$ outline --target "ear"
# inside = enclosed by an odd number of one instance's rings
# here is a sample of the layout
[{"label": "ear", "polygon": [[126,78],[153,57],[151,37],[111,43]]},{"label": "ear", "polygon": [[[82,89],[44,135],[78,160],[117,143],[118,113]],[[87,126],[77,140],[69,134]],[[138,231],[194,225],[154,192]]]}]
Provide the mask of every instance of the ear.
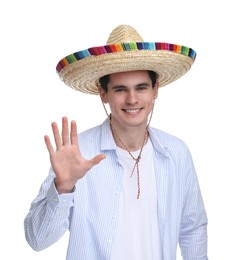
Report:
[{"label": "ear", "polygon": [[159,82],[157,80],[155,84],[155,85],[153,89],[154,89],[154,100],[157,99],[158,95]]},{"label": "ear", "polygon": [[98,84],[98,88],[101,99],[104,104],[108,103],[107,98],[107,94],[103,88],[99,85]]}]

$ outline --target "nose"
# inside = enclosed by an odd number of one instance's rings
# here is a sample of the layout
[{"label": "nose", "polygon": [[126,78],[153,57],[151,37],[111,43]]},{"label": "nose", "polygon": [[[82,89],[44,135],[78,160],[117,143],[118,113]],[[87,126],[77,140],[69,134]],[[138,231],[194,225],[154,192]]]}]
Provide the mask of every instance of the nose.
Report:
[{"label": "nose", "polygon": [[132,105],[132,104],[136,104],[137,102],[137,93],[133,90],[129,90],[127,93],[126,99],[126,103]]}]

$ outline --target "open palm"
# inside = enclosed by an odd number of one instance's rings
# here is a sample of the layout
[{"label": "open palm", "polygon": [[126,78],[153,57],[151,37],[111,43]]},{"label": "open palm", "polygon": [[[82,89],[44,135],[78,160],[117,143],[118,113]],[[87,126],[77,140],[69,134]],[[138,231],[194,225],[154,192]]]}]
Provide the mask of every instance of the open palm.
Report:
[{"label": "open palm", "polygon": [[105,158],[105,154],[100,154],[96,156],[89,160],[84,159],[81,154],[78,144],[77,126],[75,121],[71,121],[71,126],[70,135],[69,132],[68,121],[67,117],[62,117],[62,130],[61,137],[57,125],[54,121],[52,124],[52,127],[56,149],[54,149],[51,143],[50,139],[46,134],[45,138],[45,142],[50,155],[50,160],[54,171],[56,176],[55,179],[55,184],[57,189],[59,193],[71,192],[74,187],[76,182],[86,174],[88,170],[89,170],[98,163]]}]

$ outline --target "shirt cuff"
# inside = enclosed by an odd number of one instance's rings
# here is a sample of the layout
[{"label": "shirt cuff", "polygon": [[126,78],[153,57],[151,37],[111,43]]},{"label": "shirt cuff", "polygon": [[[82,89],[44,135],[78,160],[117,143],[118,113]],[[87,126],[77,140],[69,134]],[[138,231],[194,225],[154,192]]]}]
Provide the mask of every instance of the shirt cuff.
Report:
[{"label": "shirt cuff", "polygon": [[74,203],[74,195],[75,187],[71,193],[58,194],[58,193],[55,186],[54,182],[52,182],[50,188],[49,188],[46,196],[48,201],[52,207],[65,207],[72,206]]}]

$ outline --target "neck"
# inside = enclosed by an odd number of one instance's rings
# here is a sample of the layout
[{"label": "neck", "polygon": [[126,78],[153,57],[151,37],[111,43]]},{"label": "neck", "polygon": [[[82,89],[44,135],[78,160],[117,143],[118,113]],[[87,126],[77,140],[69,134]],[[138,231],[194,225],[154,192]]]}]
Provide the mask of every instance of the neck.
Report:
[{"label": "neck", "polygon": [[131,152],[139,150],[144,146],[147,141],[148,137],[148,128],[147,123],[145,126],[137,127],[137,129],[134,129],[134,127],[120,127],[119,124],[115,123],[113,119],[110,119],[111,128],[113,136],[117,146],[126,150],[129,152]]}]

